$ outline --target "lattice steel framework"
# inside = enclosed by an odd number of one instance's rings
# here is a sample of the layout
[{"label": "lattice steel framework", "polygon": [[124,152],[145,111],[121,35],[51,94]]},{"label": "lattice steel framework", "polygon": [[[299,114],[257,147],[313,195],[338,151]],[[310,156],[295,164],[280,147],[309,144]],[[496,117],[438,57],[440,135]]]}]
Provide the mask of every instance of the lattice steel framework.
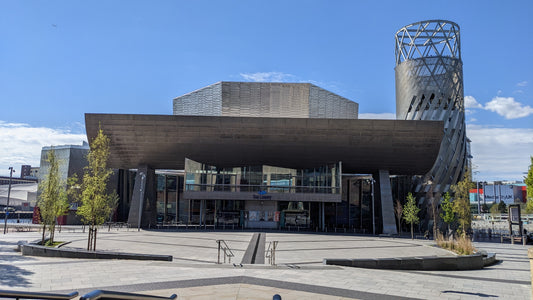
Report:
[{"label": "lattice steel framework", "polygon": [[[467,162],[467,140],[465,130],[465,123],[463,85],[463,77],[460,44],[460,30],[458,25],[452,22],[443,20],[430,20],[410,24],[400,29],[395,35],[396,45],[395,49],[396,57],[395,75],[396,79],[396,118],[407,120],[440,120],[445,121],[445,131],[438,158],[433,167],[424,180],[417,185],[416,192],[428,192],[439,193],[446,192],[451,184],[455,184],[460,177]],[[426,183],[431,180],[432,185]]]}]

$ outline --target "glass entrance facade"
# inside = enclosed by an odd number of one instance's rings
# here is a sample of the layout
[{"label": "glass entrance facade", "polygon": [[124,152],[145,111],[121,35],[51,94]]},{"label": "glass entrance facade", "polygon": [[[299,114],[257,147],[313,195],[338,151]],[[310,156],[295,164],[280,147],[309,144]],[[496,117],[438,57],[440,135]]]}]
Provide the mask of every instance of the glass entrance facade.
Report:
[{"label": "glass entrance facade", "polygon": [[[347,175],[333,179],[335,172],[333,167],[327,167],[310,170],[295,170],[266,166],[253,168],[249,167],[238,168],[239,172],[229,172],[213,169],[208,172],[194,172],[192,176],[182,172],[157,171],[157,223],[164,225],[188,226],[186,225],[213,227],[221,229],[255,228],[293,230],[330,231],[340,231],[364,233],[372,233],[372,217],[373,205],[372,190],[372,177],[368,175]],[[210,191],[209,195],[215,195],[214,199],[197,198],[193,199],[184,196],[186,189],[194,191],[199,190]],[[291,201],[290,196],[296,194],[318,196],[318,200]],[[327,195],[334,192],[341,200],[334,202],[320,201],[320,195]],[[233,199],[239,195],[245,195],[246,199]],[[285,199],[273,199],[274,197],[286,195]],[[378,209],[373,218],[378,219]],[[235,182],[244,182],[244,184],[232,184]],[[303,186],[304,181],[307,185]]]}]

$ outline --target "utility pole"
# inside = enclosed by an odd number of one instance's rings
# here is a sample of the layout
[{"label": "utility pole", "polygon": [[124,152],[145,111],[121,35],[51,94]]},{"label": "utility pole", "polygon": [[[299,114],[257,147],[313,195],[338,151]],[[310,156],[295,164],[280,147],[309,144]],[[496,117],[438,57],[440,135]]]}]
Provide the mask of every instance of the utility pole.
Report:
[{"label": "utility pole", "polygon": [[16,171],[12,168],[14,167],[9,167],[10,173],[9,183],[8,188],[8,193],[6,206],[5,210],[4,229],[4,234],[6,234],[7,224],[7,218],[9,211],[9,207],[10,193],[11,189],[12,173]]}]

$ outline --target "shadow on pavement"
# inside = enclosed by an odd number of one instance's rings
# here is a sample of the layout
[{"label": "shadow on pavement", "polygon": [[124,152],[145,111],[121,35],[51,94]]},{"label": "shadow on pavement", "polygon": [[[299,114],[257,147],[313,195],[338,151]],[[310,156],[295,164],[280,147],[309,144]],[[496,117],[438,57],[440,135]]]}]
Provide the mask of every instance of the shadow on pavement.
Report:
[{"label": "shadow on pavement", "polygon": [[4,286],[15,287],[27,287],[31,285],[31,282],[27,280],[24,276],[28,276],[33,274],[33,272],[25,270],[15,266],[9,265],[4,265],[0,264],[0,268],[2,271],[0,274],[0,285]]}]

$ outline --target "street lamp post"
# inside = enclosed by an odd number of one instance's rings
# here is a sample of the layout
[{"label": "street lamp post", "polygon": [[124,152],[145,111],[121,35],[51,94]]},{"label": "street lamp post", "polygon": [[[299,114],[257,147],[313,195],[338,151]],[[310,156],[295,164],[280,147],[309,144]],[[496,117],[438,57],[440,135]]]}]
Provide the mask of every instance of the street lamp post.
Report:
[{"label": "street lamp post", "polygon": [[7,218],[9,211],[9,207],[10,193],[11,189],[12,173],[16,171],[12,168],[14,167],[9,167],[10,173],[9,183],[8,187],[8,191],[6,207],[5,211],[4,228],[4,234],[6,234],[7,224]]},{"label": "street lamp post", "polygon": [[145,175],[143,172],[140,172],[141,181],[140,192],[139,214],[138,219],[138,231],[140,231],[141,225],[142,213],[143,209],[144,191],[144,184],[146,176]]},{"label": "street lamp post", "polygon": [[371,181],[371,185],[372,191],[371,190],[372,202],[372,223],[373,235],[375,235],[375,209],[374,204],[375,206],[374,195],[374,183],[375,181],[372,177]]}]

